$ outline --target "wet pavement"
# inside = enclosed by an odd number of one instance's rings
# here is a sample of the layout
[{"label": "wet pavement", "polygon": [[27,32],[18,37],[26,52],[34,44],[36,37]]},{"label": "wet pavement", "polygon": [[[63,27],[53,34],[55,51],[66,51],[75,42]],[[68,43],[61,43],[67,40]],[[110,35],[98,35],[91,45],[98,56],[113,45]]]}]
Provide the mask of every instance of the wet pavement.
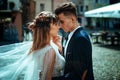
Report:
[{"label": "wet pavement", "polygon": [[[120,46],[106,46],[97,44],[93,44],[93,67],[95,80],[120,80]],[[7,48],[4,47],[6,46],[2,47],[4,46],[0,46],[0,54],[3,54],[1,53],[9,50],[13,50],[11,49],[16,48],[16,46],[20,46],[24,44],[27,44],[25,43],[16,43],[18,44],[14,44],[14,47],[11,47],[12,44],[7,46]],[[14,56],[19,56],[19,54],[18,54]],[[5,64],[7,63],[5,60]]]}]

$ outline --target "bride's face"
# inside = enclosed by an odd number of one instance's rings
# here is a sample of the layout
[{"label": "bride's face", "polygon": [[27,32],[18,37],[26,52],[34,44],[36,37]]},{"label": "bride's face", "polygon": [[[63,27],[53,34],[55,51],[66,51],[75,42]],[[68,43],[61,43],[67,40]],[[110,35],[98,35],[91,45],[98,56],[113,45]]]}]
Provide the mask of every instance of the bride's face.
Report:
[{"label": "bride's face", "polygon": [[51,23],[50,26],[50,36],[53,37],[58,35],[59,27],[57,23],[55,24]]}]

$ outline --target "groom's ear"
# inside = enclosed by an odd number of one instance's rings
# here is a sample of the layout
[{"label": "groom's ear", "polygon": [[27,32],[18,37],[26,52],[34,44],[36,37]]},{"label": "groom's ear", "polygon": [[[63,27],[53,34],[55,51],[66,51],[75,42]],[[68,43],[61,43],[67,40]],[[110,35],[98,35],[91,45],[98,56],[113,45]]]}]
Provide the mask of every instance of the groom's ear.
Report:
[{"label": "groom's ear", "polygon": [[72,15],[68,15],[69,18],[74,22],[76,22],[76,17],[75,16],[71,14]]},{"label": "groom's ear", "polygon": [[76,17],[72,15],[70,17],[73,22],[76,22]]}]

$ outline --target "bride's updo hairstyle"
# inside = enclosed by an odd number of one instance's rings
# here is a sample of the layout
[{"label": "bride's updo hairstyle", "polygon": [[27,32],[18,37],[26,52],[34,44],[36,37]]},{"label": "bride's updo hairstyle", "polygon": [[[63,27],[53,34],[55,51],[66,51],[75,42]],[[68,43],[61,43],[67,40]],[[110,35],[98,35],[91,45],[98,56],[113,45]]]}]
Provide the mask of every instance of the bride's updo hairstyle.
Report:
[{"label": "bride's updo hairstyle", "polygon": [[35,18],[32,23],[28,26],[30,30],[31,29],[33,33],[33,44],[30,52],[40,49],[44,47],[48,44],[50,43],[50,25],[51,23],[56,24],[57,22],[57,18],[56,20],[55,14],[54,16],[51,12],[45,11],[41,12],[35,17]]}]

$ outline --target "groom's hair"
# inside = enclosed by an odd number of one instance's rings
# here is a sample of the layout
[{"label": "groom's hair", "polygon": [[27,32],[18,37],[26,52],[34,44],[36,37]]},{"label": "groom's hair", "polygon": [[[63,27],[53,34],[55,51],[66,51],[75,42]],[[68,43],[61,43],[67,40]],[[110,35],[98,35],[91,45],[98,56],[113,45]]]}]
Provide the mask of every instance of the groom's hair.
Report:
[{"label": "groom's hair", "polygon": [[68,15],[73,15],[77,17],[77,12],[76,5],[74,3],[70,2],[65,2],[67,3],[63,3],[56,8],[55,10],[55,14],[58,15],[62,13],[67,16]]}]

